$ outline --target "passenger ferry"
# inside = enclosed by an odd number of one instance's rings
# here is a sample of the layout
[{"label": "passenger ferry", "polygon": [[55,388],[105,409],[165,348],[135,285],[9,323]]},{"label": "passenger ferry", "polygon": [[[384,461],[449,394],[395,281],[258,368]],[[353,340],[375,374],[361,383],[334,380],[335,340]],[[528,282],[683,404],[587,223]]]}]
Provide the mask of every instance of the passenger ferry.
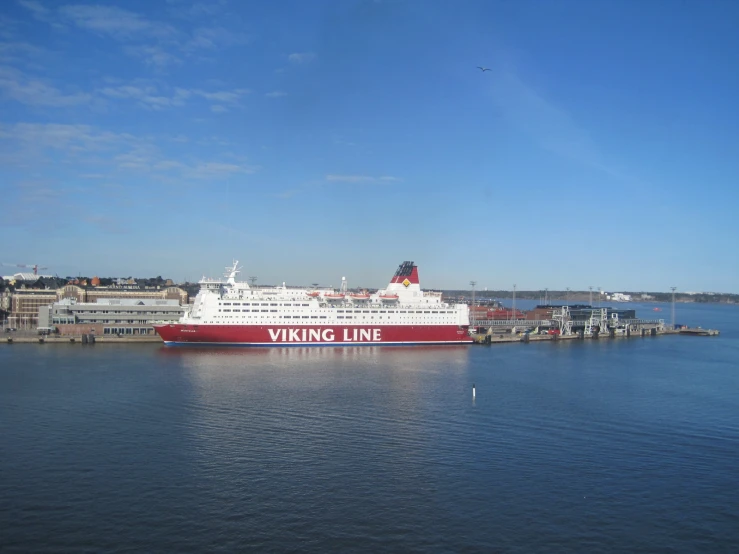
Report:
[{"label": "passenger ferry", "polygon": [[365,292],[348,292],[346,279],[342,278],[341,289],[315,289],[279,287],[257,287],[235,280],[240,270],[237,260],[226,269],[226,281],[203,278],[199,283],[201,288],[190,308],[177,323],[154,325],[156,331],[167,345],[202,344],[251,346],[368,345],[449,344],[472,343],[469,333],[469,307],[465,304],[444,303],[441,292],[424,291],[420,288],[418,268],[411,260],[402,263],[386,287],[372,294]]}]

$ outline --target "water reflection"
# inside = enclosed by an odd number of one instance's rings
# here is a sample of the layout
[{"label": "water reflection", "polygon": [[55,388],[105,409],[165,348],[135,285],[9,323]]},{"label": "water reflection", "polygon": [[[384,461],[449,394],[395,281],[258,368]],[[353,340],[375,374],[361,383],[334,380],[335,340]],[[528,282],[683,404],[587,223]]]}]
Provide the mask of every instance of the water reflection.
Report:
[{"label": "water reflection", "polygon": [[284,502],[271,496],[271,489],[255,484],[267,467],[273,479],[296,484],[290,494],[305,494],[304,486],[333,487],[331,480],[353,494],[371,494],[364,475],[392,470],[393,486],[414,491],[423,486],[417,471],[425,456],[439,451],[439,432],[449,421],[450,413],[441,406],[467,388],[470,348],[462,345],[422,347],[376,347],[198,348],[162,348],[157,353],[169,364],[179,365],[181,376],[189,382],[187,438],[190,452],[198,459],[204,475],[213,480],[212,486],[227,492],[233,487],[233,476],[238,473],[244,495],[256,494],[262,503]]},{"label": "water reflection", "polygon": [[163,357],[179,359],[184,367],[197,368],[204,371],[219,371],[229,367],[242,367],[246,364],[263,363],[285,364],[290,363],[345,362],[357,362],[361,364],[425,368],[437,366],[463,365],[468,362],[469,346],[464,345],[440,346],[408,346],[316,347],[227,348],[209,347],[161,347],[156,354]]}]

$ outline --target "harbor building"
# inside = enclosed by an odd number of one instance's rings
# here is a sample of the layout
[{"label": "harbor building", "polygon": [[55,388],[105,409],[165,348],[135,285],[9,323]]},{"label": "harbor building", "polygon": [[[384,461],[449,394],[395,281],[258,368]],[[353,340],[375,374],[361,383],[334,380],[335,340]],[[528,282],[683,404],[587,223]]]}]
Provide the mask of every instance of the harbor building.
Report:
[{"label": "harbor building", "polygon": [[147,298],[143,299],[127,298],[120,299],[106,298],[98,299],[94,302],[78,302],[73,298],[65,298],[39,309],[38,314],[38,329],[54,329],[62,336],[73,336],[91,333],[101,336],[110,335],[154,335],[153,323],[176,323],[183,314],[185,308],[180,303],[178,299],[163,299]]},{"label": "harbor building", "polygon": [[187,305],[189,297],[187,291],[175,286],[147,286],[137,282],[104,286],[95,286],[95,278],[90,285],[86,281],[75,283],[66,283],[54,278],[38,278],[34,281],[14,282],[15,290],[11,292],[6,290],[7,300],[10,310],[7,323],[10,327],[33,328],[40,326],[38,321],[40,309],[65,299],[74,299],[78,304],[94,303],[100,300],[123,300],[127,299],[146,300],[172,300],[181,305]]},{"label": "harbor building", "polygon": [[36,327],[39,309],[54,302],[58,299],[57,290],[51,289],[21,289],[9,294],[10,313],[8,317],[8,324],[10,327],[25,328]]},{"label": "harbor building", "polygon": [[88,303],[95,302],[101,299],[122,299],[126,298],[145,299],[163,299],[176,300],[181,304],[188,304],[188,293],[178,287],[149,287],[138,284],[117,284],[105,287],[74,284],[67,284],[61,290],[58,298],[73,298],[80,303]]}]

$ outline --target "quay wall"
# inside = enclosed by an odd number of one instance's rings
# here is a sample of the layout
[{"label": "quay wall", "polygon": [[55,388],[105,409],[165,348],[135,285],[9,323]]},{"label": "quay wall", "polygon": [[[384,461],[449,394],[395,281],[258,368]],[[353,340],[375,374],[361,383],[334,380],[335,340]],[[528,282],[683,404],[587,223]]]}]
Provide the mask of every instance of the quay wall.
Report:
[{"label": "quay wall", "polygon": [[[20,336],[8,336],[0,338],[0,344],[89,344],[132,344],[155,343],[163,344],[162,338],[157,335],[151,336],[117,336],[113,335],[95,336],[93,341],[88,336],[42,336],[25,334]],[[576,340],[607,340],[615,338],[637,338],[667,335],[681,335],[680,330],[671,330],[667,329],[656,333],[646,332],[644,336],[636,332],[628,336],[624,334],[616,334],[612,336],[608,333],[597,336],[582,336],[578,334],[564,335],[524,335],[507,333],[490,335],[484,334],[473,335],[476,344],[526,343],[531,342],[554,342]],[[712,331],[711,335],[719,333],[716,331]]]}]

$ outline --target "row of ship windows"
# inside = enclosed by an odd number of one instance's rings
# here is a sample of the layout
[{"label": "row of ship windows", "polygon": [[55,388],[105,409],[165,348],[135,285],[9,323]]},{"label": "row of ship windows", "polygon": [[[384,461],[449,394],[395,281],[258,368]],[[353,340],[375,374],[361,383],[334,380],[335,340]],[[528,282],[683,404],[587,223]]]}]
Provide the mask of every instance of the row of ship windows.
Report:
[{"label": "row of ship windows", "polygon": [[[337,313],[424,313],[445,313],[450,314],[455,312],[451,310],[421,311],[405,310],[352,310],[341,310],[336,310]],[[218,306],[260,306],[275,307],[279,306],[284,307],[310,307],[310,304],[303,304],[297,303],[293,304],[287,303],[255,303],[219,302]],[[259,310],[241,310],[233,309],[233,311],[243,311],[247,312],[252,311],[261,311]],[[222,311],[232,311],[229,309],[225,309]],[[269,310],[273,312],[278,310]],[[268,310],[260,310],[264,312]]]},{"label": "row of ship windows", "polygon": [[[399,311],[375,310],[337,310],[336,313],[361,313],[365,314],[370,313],[374,314],[379,313],[383,314],[388,313],[392,314],[397,313],[403,314],[407,313],[426,314],[452,314],[456,312],[452,311],[421,311],[403,310]],[[222,312],[279,312],[275,309],[246,309],[224,308],[217,311]]]},{"label": "row of ship windows", "polygon": [[145,320],[99,320],[91,321],[71,319],[57,318],[52,319],[52,324],[148,324],[152,322]]},{"label": "row of ship windows", "polygon": [[[418,311],[410,310],[379,310],[379,313],[418,313],[449,314],[455,313],[454,311],[446,310],[435,310],[431,311],[427,310],[416,310]],[[378,310],[337,310],[337,313],[378,313]]]},{"label": "row of ship windows", "polygon": [[[253,316],[255,318],[274,318],[307,319],[327,319],[329,316],[292,316],[287,315],[283,316]],[[245,316],[246,315],[239,316],[224,315],[220,316],[213,316],[216,318],[252,318],[252,316]],[[359,320],[360,316],[336,316],[336,319],[351,319],[355,318]],[[414,322],[420,319],[426,320],[434,318],[425,316],[420,318],[413,318]],[[367,319],[367,316],[362,316],[362,319]],[[376,316],[370,316],[370,319],[374,319]],[[384,316],[378,316],[378,319],[382,319]],[[386,316],[388,320],[391,317]]]},{"label": "row of ship windows", "polygon": [[153,310],[149,310],[125,311],[117,310],[113,311],[109,310],[78,310],[75,312],[81,315],[92,314],[106,314],[110,313],[117,314],[140,314],[151,315],[160,314],[164,315],[169,314],[179,315],[180,310],[159,311]]},{"label": "row of ship windows", "polygon": [[146,335],[155,333],[154,332],[153,328],[109,328],[105,327],[103,331],[105,335],[111,334],[116,335],[128,334],[126,335],[137,334]]},{"label": "row of ship windows", "polygon": [[289,303],[283,303],[285,304],[279,303],[246,303],[232,302],[234,303],[228,302],[222,302],[224,303],[219,302],[219,305],[228,306],[253,306],[300,306],[307,307],[311,304]]}]

